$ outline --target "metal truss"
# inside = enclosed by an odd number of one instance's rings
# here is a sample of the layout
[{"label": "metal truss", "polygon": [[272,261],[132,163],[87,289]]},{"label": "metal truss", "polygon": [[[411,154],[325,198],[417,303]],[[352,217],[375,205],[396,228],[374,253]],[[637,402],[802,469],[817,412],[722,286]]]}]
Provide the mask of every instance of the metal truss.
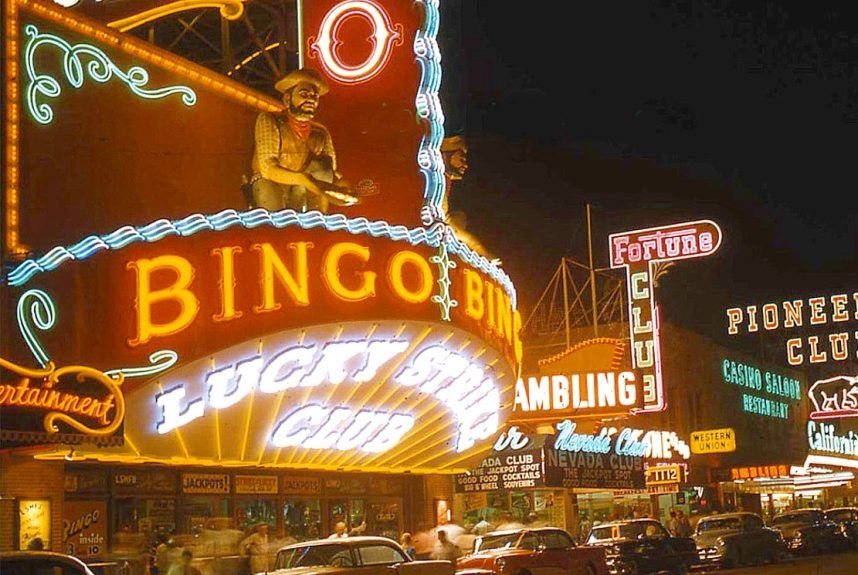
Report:
[{"label": "metal truss", "polygon": [[243,14],[236,20],[225,19],[217,7],[191,10],[166,16],[132,29],[130,33],[189,60],[226,75],[241,83],[272,95],[276,95],[272,85],[285,73],[298,67],[297,9],[295,0],[252,0],[245,3]]}]

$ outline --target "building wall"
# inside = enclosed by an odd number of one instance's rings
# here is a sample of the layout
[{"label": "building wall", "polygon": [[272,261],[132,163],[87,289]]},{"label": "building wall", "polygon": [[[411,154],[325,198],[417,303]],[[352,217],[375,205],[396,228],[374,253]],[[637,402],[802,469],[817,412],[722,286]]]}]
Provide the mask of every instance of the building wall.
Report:
[{"label": "building wall", "polygon": [[0,551],[16,549],[16,527],[17,498],[47,498],[51,500],[52,527],[51,532],[51,548],[55,551],[62,551],[64,489],[63,488],[63,462],[34,461],[31,456],[18,456],[11,454],[0,454]]},{"label": "building wall", "polygon": [[441,500],[446,500],[449,506],[453,506],[454,484],[454,475],[427,475],[425,480],[426,490],[426,495],[424,499],[424,507],[426,527],[428,530],[436,525],[435,510],[436,501]]}]

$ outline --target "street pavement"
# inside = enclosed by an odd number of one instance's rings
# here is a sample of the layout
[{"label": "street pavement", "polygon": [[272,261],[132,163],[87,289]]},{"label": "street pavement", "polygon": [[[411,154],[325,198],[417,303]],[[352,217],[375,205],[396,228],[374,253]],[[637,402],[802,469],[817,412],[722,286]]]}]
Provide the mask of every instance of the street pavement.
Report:
[{"label": "street pavement", "polygon": [[852,551],[847,553],[841,553],[785,560],[778,563],[734,569],[707,569],[703,570],[697,569],[692,570],[692,575],[714,574],[727,575],[858,575],[858,551]]}]

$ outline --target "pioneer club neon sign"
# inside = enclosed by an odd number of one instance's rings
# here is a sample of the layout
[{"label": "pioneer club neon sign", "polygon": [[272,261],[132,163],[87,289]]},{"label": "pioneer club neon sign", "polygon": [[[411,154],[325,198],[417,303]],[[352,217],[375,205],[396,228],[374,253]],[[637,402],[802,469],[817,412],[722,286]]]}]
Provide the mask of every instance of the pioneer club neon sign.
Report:
[{"label": "pioneer club neon sign", "polygon": [[[500,392],[486,366],[440,344],[427,345],[412,355],[405,355],[413,342],[406,339],[365,339],[287,346],[267,356],[259,355],[241,358],[206,374],[203,396],[188,399],[186,386],[181,383],[155,395],[154,400],[161,415],[155,430],[162,435],[183,427],[204,416],[209,409],[218,410],[226,409],[245,399],[255,391],[270,395],[290,390],[368,383],[374,381],[382,368],[398,360],[405,363],[393,376],[393,384],[432,396],[450,411],[457,423],[458,435],[456,450],[461,452],[496,433],[499,424]],[[274,428],[269,441],[276,447],[295,446],[310,449],[360,450],[369,453],[383,452],[396,445],[415,424],[415,414],[383,408],[358,408],[348,405],[330,405],[323,403],[308,403],[288,411]]]},{"label": "pioneer club neon sign", "polygon": [[626,268],[629,302],[630,334],[633,368],[640,370],[642,374],[644,407],[640,411],[659,411],[666,408],[663,388],[659,336],[659,316],[654,289],[654,278],[657,271],[657,264],[711,255],[719,248],[721,241],[721,231],[717,224],[708,220],[696,221],[609,235],[611,268]]},{"label": "pioneer club neon sign", "polygon": [[[842,324],[858,321],[858,292],[854,292],[783,301],[779,303],[770,302],[760,305],[751,305],[726,309],[729,335],[737,335],[741,331],[745,333],[755,333],[761,331],[793,330],[805,328],[810,329],[829,324]],[[850,351],[850,346],[858,346],[858,331],[843,329],[826,335],[810,335],[806,337],[793,337],[786,340],[785,345],[787,360],[790,365],[801,365],[807,362],[814,364],[858,358],[858,351]]]},{"label": "pioneer club neon sign", "polygon": [[[309,39],[311,51],[317,55],[327,73],[337,81],[347,84],[356,84],[368,81],[379,74],[389,60],[393,46],[402,44],[402,24],[391,24],[389,16],[382,6],[370,0],[348,0],[335,5],[323,18],[317,37]],[[361,62],[355,65],[348,65],[339,54],[344,45],[339,38],[340,31],[349,21],[355,19],[362,19],[368,22],[372,29],[370,38],[372,49],[369,55]]]}]

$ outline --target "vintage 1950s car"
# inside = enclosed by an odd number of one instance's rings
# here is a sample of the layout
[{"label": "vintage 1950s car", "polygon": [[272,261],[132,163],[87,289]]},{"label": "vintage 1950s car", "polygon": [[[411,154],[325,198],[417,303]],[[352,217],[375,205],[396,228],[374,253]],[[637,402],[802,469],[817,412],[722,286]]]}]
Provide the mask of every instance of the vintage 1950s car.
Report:
[{"label": "vintage 1950s car", "polygon": [[452,575],[455,570],[451,561],[415,561],[409,558],[402,548],[394,541],[386,538],[361,536],[346,538],[318,540],[294,544],[283,547],[278,552],[273,573],[286,575]]},{"label": "vintage 1950s car", "polygon": [[608,573],[603,549],[579,547],[565,531],[555,528],[536,528],[510,530],[491,532],[476,539],[473,554],[457,559],[457,573],[476,573],[480,571],[497,575],[600,575]]},{"label": "vintage 1950s car", "polygon": [[685,574],[689,567],[697,562],[697,551],[694,541],[690,538],[672,536],[661,523],[653,519],[633,519],[602,524],[592,528],[586,540],[586,545],[606,549],[608,565],[612,575],[641,575],[666,572],[676,575]]},{"label": "vintage 1950s car", "polygon": [[704,563],[714,563],[731,566],[747,563],[775,562],[786,552],[783,539],[778,531],[765,526],[761,517],[757,514],[746,512],[739,512],[702,517],[697,523],[694,538],[697,545],[700,561]]},{"label": "vintage 1950s car", "polygon": [[839,525],[828,519],[823,511],[819,509],[808,508],[785,512],[775,517],[771,523],[772,528],[780,531],[789,551],[796,554],[815,554],[842,550],[849,547],[851,543]]}]

